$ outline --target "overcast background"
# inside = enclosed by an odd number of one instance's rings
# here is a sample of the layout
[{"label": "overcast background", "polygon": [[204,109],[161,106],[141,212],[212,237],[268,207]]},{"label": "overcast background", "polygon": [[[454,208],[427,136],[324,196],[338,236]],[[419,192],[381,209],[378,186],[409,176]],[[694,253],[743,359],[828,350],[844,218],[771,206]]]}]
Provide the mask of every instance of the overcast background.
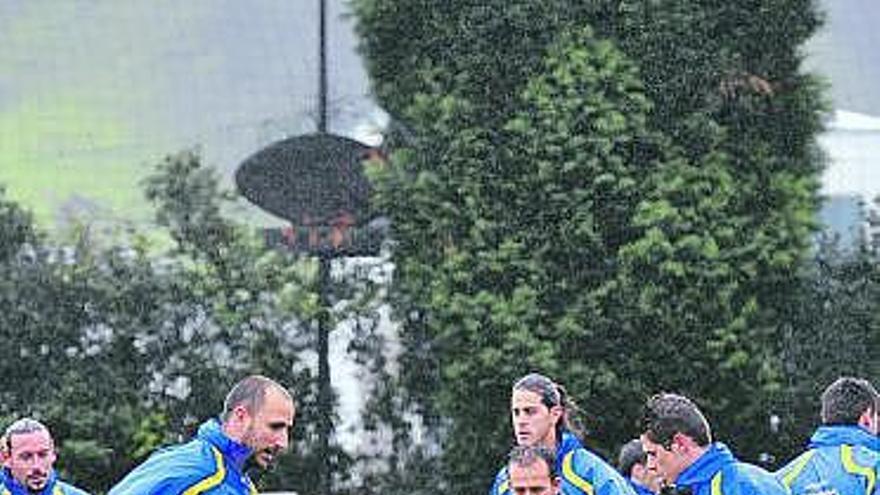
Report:
[{"label": "overcast background", "polygon": [[[169,0],[2,0],[0,6],[0,183],[6,183],[9,195],[31,207],[46,226],[63,222],[71,213],[99,219],[148,222],[150,210],[143,205],[137,182],[148,169],[166,154],[197,147],[207,163],[220,169],[227,179],[246,156],[276,140],[314,130],[317,106],[318,0],[189,0],[183,3]],[[806,49],[808,68],[826,77],[836,113],[829,117],[830,134],[822,139],[835,160],[825,176],[823,191],[828,194],[857,193],[871,198],[880,191],[880,171],[876,165],[880,147],[880,3],[875,0],[823,0],[829,23]],[[384,117],[369,98],[369,86],[357,49],[346,0],[328,0],[329,130],[362,140],[382,125]],[[271,222],[269,216],[258,216],[255,222]]]}]

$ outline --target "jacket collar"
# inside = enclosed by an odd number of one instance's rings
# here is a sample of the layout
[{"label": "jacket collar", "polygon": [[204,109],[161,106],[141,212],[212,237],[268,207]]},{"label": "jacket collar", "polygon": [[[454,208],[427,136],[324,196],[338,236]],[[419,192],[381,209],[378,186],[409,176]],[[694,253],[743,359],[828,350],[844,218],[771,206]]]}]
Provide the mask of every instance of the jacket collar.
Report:
[{"label": "jacket collar", "polygon": [[814,448],[828,446],[836,446],[844,444],[856,446],[863,446],[871,450],[880,452],[880,437],[872,434],[867,430],[858,425],[833,425],[831,426],[821,426],[816,430],[810,440],[809,447]]},{"label": "jacket collar", "polygon": [[680,473],[676,480],[675,484],[679,486],[690,486],[710,481],[714,474],[727,465],[734,464],[736,460],[728,448],[723,443],[717,442],[710,445],[707,451],[688,467]]},{"label": "jacket collar", "polygon": [[[8,489],[11,495],[31,495],[32,492],[25,486],[18,482],[7,469],[3,469],[0,475],[0,480],[7,490]],[[41,495],[51,494],[57,481],[57,474],[53,469],[49,475],[47,482],[43,490],[37,493]]]},{"label": "jacket collar", "polygon": [[230,438],[223,432],[220,420],[215,418],[207,421],[199,427],[197,435],[198,438],[208,442],[219,450],[230,465],[234,467],[238,472],[242,472],[246,461],[252,455],[253,451],[247,446]]}]

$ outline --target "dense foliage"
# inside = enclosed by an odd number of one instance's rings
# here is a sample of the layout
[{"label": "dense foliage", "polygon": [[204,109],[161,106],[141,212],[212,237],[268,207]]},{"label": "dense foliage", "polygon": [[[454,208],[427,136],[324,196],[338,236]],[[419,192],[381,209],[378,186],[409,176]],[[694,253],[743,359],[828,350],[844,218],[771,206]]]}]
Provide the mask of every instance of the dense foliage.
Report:
[{"label": "dense foliage", "polygon": [[[397,393],[435,429],[442,469],[411,477],[464,494],[486,490],[510,441],[506,409],[509,384],[516,375],[538,369],[564,382],[584,409],[589,444],[607,456],[634,434],[641,403],[649,393],[671,389],[691,395],[707,409],[719,436],[749,460],[768,450],[783,456],[783,440],[770,434],[769,415],[785,405],[788,382],[778,344],[791,328],[790,308],[800,304],[818,201],[817,188],[821,157],[815,145],[822,107],[818,84],[800,71],[800,46],[816,29],[820,20],[811,1],[760,0],[736,3],[685,0],[576,2],[569,0],[496,2],[403,0],[356,0],[355,4],[364,53],[379,101],[407,132],[391,137],[392,158],[373,172],[380,205],[392,218],[396,272],[391,293],[405,347],[402,362],[430,364],[404,367]],[[420,469],[395,458],[399,480]],[[476,444],[493,455],[473,458]],[[425,449],[414,448],[412,458],[421,461]],[[413,492],[411,481],[404,481],[400,492]]]}]

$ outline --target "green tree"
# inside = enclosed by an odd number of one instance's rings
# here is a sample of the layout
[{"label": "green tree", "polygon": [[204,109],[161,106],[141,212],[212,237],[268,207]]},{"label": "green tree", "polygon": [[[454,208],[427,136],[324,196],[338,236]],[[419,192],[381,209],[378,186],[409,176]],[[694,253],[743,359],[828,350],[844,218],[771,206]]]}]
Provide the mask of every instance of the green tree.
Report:
[{"label": "green tree", "polygon": [[[463,98],[421,95],[410,110],[419,136],[431,136],[394,155],[388,167],[375,167],[379,203],[391,216],[395,234],[396,301],[408,312],[403,337],[413,360],[426,355],[436,366],[419,366],[403,382],[424,403],[428,421],[447,431],[443,438],[444,480],[452,491],[484,491],[510,439],[507,417],[508,386],[515,376],[535,368],[563,378],[579,397],[604,385],[620,386],[613,370],[620,351],[608,356],[605,335],[588,321],[596,316],[602,288],[616,276],[616,260],[622,247],[640,238],[641,229],[632,222],[643,184],[674,162],[666,142],[645,126],[649,107],[635,69],[610,43],[595,40],[588,29],[570,33],[549,49],[539,72],[523,90],[504,125],[496,130],[483,125],[482,112]],[[493,445],[497,455],[475,464],[471,451],[475,445]]]},{"label": "green tree", "polygon": [[[639,407],[646,394],[669,388],[689,394],[706,407],[720,436],[752,460],[765,446],[769,412],[784,383],[777,346],[808,249],[818,201],[816,192],[821,159],[814,142],[822,107],[818,84],[800,72],[799,46],[818,26],[818,15],[809,1],[752,1],[737,5],[687,0],[640,2],[455,2],[356,0],[363,49],[379,101],[408,128],[386,168],[374,170],[381,206],[392,218],[396,268],[392,298],[402,324],[403,361],[428,363],[399,379],[403,394],[441,435],[446,471],[434,474],[460,492],[484,489],[508,442],[506,403],[510,379],[535,367],[561,379],[585,406],[592,445],[607,453],[633,435]],[[484,464],[468,453],[478,441],[498,453]],[[592,25],[602,42],[579,30]]]}]

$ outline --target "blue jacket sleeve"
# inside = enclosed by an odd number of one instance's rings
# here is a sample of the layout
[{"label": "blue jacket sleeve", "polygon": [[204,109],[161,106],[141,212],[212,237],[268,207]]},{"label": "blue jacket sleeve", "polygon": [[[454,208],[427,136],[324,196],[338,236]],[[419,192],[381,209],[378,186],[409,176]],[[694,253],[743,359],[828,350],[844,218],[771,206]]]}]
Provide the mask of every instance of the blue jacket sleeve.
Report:
[{"label": "blue jacket sleeve", "polygon": [[727,472],[722,472],[722,484],[721,491],[722,495],[790,495],[790,491],[773,475],[762,468],[748,463],[737,463],[734,469]]},{"label": "blue jacket sleeve", "polygon": [[190,443],[155,453],[150,458],[127,475],[109,491],[107,495],[178,495],[197,483],[217,473],[218,468],[209,447],[199,442]]}]

